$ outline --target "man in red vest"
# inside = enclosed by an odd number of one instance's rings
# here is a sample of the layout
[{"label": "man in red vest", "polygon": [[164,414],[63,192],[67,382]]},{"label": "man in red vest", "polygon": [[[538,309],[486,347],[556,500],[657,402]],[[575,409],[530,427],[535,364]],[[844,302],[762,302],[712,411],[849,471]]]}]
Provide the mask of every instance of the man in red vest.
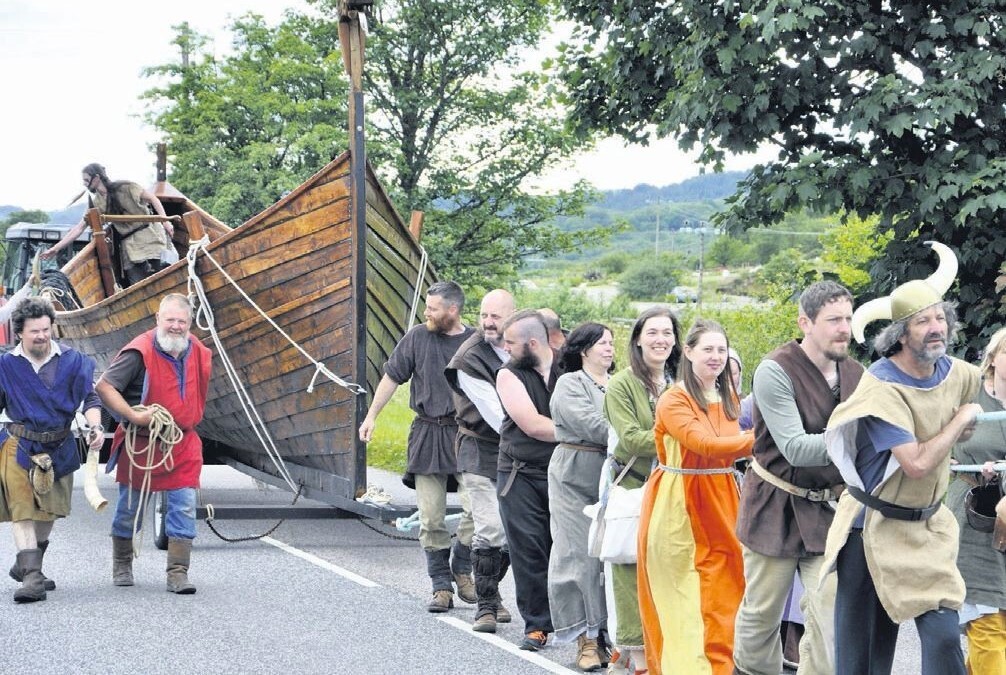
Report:
[{"label": "man in red vest", "polygon": [[[95,388],[105,407],[121,421],[114,438],[107,471],[116,466],[116,480],[120,484],[118,502],[112,528],[113,546],[113,583],[118,586],[132,586],[133,533],[141,528],[142,516],[136,518],[141,500],[140,487],[149,473],[149,490],[166,492],[166,533],[168,537],[167,591],[179,594],[194,594],[196,590],[187,577],[195,528],[196,496],[202,464],[202,443],[194,428],[203,417],[211,369],[211,352],[189,333],[193,310],[186,296],[169,294],[163,298],[156,316],[156,328],[137,337],[123,348],[105,371]],[[182,433],[181,440],[170,449],[170,458],[164,462],[163,445],[155,443],[150,449],[146,433],[154,417],[152,404],[158,404],[167,410]],[[135,447],[124,452],[124,424],[136,426]]]}]

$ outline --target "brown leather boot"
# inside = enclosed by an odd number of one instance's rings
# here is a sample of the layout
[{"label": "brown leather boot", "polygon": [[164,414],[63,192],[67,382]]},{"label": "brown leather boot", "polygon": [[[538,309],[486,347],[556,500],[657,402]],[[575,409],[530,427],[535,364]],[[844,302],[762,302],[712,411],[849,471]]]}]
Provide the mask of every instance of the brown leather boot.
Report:
[{"label": "brown leather boot", "polygon": [[[21,582],[22,580],[22,575],[17,560],[9,570],[10,577],[16,581]],[[44,586],[46,591],[55,590],[56,586],[53,580],[47,577],[43,572]],[[41,550],[43,557],[49,544],[48,540],[38,543],[38,548]]]},{"label": "brown leather boot", "polygon": [[603,667],[599,653],[598,644],[596,639],[588,638],[586,634],[582,634],[577,638],[578,648],[578,653],[576,663],[577,667],[582,671],[591,672],[599,670]]},{"label": "brown leather boot", "polygon": [[187,573],[190,563],[192,540],[170,538],[168,542],[167,561],[167,583],[166,588],[168,592],[184,595],[196,594],[196,587],[188,581]]},{"label": "brown leather boot", "polygon": [[44,584],[44,578],[41,572],[42,552],[39,548],[22,550],[17,553],[17,561],[22,577],[22,586],[14,592],[14,601],[20,603],[33,602],[45,600],[47,596]]},{"label": "brown leather boot", "polygon": [[133,543],[131,538],[125,538],[113,536],[113,569],[112,573],[113,579],[113,584],[117,586],[134,586],[132,569],[133,551]]}]

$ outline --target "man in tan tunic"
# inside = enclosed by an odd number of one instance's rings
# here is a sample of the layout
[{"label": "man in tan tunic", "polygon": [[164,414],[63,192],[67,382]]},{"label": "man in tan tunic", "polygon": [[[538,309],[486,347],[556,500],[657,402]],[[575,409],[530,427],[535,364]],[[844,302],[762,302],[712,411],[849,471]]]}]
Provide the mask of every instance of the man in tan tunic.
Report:
[{"label": "man in tan tunic", "polygon": [[958,526],[951,512],[941,501],[948,485],[950,450],[956,441],[969,435],[980,407],[972,403],[980,379],[977,368],[945,354],[956,320],[952,304],[941,299],[956,275],[956,258],[947,246],[932,242],[941,259],[940,269],[927,280],[907,282],[887,298],[880,298],[857,309],[853,319],[853,335],[862,343],[865,324],[877,318],[894,320],[875,340],[875,348],[883,357],[869,368],[852,397],[834,410],[825,436],[828,452],[848,486],[839,503],[826,545],[825,570],[837,569],[838,577],[835,612],[836,675],[891,673],[899,623],[913,618],[921,638],[923,675],[964,675],[965,670],[959,637],[958,612],[964,598],[964,584],[956,566]]}]

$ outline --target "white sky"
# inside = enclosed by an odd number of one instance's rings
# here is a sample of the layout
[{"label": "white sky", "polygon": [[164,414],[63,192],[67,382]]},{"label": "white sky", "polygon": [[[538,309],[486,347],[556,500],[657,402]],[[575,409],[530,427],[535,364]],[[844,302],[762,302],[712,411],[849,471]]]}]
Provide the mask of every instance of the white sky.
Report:
[{"label": "white sky", "polygon": [[[272,24],[279,21],[285,8],[308,9],[305,3],[294,0],[172,0],[165,2],[110,0],[94,3],[65,0],[0,0],[0,204],[47,210],[61,209],[81,190],[80,169],[92,160],[104,164],[112,179],[128,179],[147,185],[155,178],[154,157],[148,146],[159,139],[156,131],[139,121],[144,109],[138,95],[155,83],[140,76],[143,68],[163,64],[178,58],[171,27],[187,20],[197,32],[214,38],[217,53],[227,52],[231,39],[225,28],[231,18],[254,10]],[[647,147],[627,146],[619,139],[609,139],[544,180],[544,187],[559,187],[584,177],[600,189],[630,188],[641,182],[664,186],[699,174],[699,167],[666,139]],[[730,161],[727,169],[750,168],[756,159],[747,156]]]}]

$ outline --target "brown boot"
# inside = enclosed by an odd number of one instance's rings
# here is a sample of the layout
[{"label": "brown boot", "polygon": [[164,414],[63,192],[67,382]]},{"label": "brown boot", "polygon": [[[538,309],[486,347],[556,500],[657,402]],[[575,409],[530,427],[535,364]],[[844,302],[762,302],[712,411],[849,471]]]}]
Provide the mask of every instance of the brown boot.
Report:
[{"label": "brown boot", "polygon": [[45,600],[47,596],[44,584],[44,578],[41,572],[42,552],[39,548],[22,550],[17,553],[17,562],[22,578],[22,586],[14,592],[14,601],[20,603],[33,602]]},{"label": "brown boot", "polygon": [[113,536],[113,584],[117,586],[134,586],[132,569],[133,551],[133,543],[131,538],[124,538]]},{"label": "brown boot", "polygon": [[167,561],[167,591],[178,594],[187,595],[196,593],[196,587],[188,582],[187,573],[190,563],[192,540],[170,538],[168,542]]},{"label": "brown boot", "polygon": [[[10,577],[16,581],[21,582],[22,580],[22,575],[17,560],[9,570]],[[56,586],[54,581],[43,574],[45,591],[55,590]],[[38,543],[38,548],[41,550],[43,557],[49,544],[48,540]]]},{"label": "brown boot", "polygon": [[576,665],[581,671],[590,672],[598,670],[602,668],[602,662],[600,658],[597,640],[589,638],[584,633],[577,638],[578,650]]}]

